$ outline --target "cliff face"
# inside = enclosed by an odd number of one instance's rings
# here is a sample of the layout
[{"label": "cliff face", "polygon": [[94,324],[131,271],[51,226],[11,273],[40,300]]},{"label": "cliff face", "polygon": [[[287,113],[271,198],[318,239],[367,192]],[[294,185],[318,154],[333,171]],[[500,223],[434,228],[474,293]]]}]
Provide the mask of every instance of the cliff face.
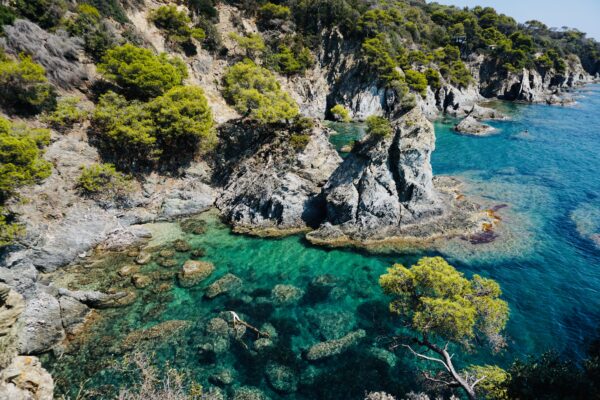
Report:
[{"label": "cliff face", "polygon": [[[251,129],[242,122],[235,124],[228,124],[221,129],[222,142],[220,154],[227,155],[235,153],[234,149],[245,148],[244,153],[236,157],[221,160],[221,172],[217,176],[223,186],[215,204],[236,230],[265,234],[273,233],[277,230],[287,232],[302,230],[319,223],[322,217],[321,187],[342,160],[328,140],[329,131],[318,124],[308,133],[308,142],[301,148],[296,148],[290,143],[291,135],[285,128],[279,131],[257,127]],[[239,146],[244,142],[248,146]]]}]

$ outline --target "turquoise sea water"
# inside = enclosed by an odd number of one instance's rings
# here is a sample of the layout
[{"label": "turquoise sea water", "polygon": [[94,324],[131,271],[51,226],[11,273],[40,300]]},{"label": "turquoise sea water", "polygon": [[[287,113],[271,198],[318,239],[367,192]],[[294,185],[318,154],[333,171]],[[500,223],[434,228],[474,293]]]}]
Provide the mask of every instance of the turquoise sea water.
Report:
[{"label": "turquoise sea water", "polygon": [[[105,398],[134,379],[113,366],[132,350],[121,342],[130,332],[173,320],[190,321],[180,333],[165,328],[160,336],[139,345],[144,352],[151,353],[159,369],[167,365],[184,372],[207,389],[218,386],[230,397],[240,385],[258,388],[271,398],[308,399],[354,399],[371,390],[384,390],[400,395],[419,388],[415,359],[401,350],[387,353],[387,336],[397,331],[398,322],[387,313],[387,303],[377,284],[378,276],[395,261],[409,265],[424,254],[372,254],[350,250],[330,250],[311,246],[299,235],[276,240],[234,235],[210,213],[202,217],[208,223],[204,235],[183,234],[176,223],[153,227],[170,239],[180,236],[207,253],[202,259],[215,263],[216,269],[207,284],[229,272],[243,279],[243,290],[211,299],[204,298],[204,284],[187,290],[176,285],[157,290],[159,282],[137,292],[137,302],[126,308],[101,311],[99,320],[85,338],[73,343],[60,359],[48,357],[44,360],[56,378],[59,393],[75,394],[81,382],[104,393],[96,398]],[[578,104],[571,107],[496,104],[512,116],[510,121],[492,123],[498,130],[497,135],[481,138],[457,135],[451,131],[452,120],[436,123],[437,147],[432,160],[434,173],[460,176],[466,183],[465,191],[496,205],[507,205],[498,211],[503,220],[497,243],[477,246],[458,240],[441,250],[451,263],[468,276],[477,273],[499,281],[512,312],[507,328],[508,348],[497,356],[483,350],[457,356],[460,366],[475,362],[495,363],[507,367],[515,358],[554,349],[568,357],[583,357],[587,344],[595,338],[600,324],[600,249],[591,238],[600,230],[600,86],[590,86],[578,92]],[[259,352],[253,351],[255,337],[249,332],[239,341],[231,341],[228,350],[215,354],[200,350],[207,340],[205,332],[209,320],[225,310],[233,310],[257,328],[270,323],[278,335],[272,335],[273,346]],[[117,277],[116,270],[133,259],[122,254],[108,256],[102,263],[74,267],[80,273],[79,286],[96,288],[91,272],[104,276],[108,287],[132,289],[127,279]],[[367,337],[348,351],[319,362],[308,362],[303,355],[307,348],[320,341],[337,338],[357,329],[365,329]],[[285,394],[276,390],[266,371],[283,366],[294,373],[295,391]],[[286,305],[273,300],[271,292],[276,284],[294,285],[304,293],[297,301]],[[338,148],[361,134],[350,127],[333,126],[344,135],[331,138]],[[213,376],[225,369],[233,375],[233,384],[217,383]],[[142,272],[159,271],[170,274],[178,270],[158,266],[154,262],[142,268]],[[179,265],[192,256],[187,251],[176,255]],[[175,282],[167,275],[162,283]],[[61,272],[57,282],[68,276]]]}]

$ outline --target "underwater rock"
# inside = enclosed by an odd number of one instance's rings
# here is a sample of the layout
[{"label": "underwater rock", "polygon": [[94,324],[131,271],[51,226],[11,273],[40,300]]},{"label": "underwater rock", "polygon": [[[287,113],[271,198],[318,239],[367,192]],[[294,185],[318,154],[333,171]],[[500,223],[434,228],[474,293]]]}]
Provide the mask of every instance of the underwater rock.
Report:
[{"label": "underwater rock", "polygon": [[267,338],[260,338],[253,342],[254,351],[255,350],[260,353],[260,352],[273,346],[273,342],[271,339]]},{"label": "underwater rock", "polygon": [[118,272],[119,276],[124,277],[130,276],[139,272],[141,268],[137,265],[132,265],[128,264],[120,268]]},{"label": "underwater rock", "polygon": [[[66,296],[71,297],[88,306],[94,308],[106,308],[117,307],[126,303],[131,300],[131,293],[133,293],[133,300],[135,300],[135,292],[118,292],[109,294],[97,291],[74,291],[64,288],[59,288],[58,293],[62,296]],[[122,300],[127,297],[129,298]]]},{"label": "underwater rock", "polygon": [[360,328],[359,330],[352,332],[341,338],[318,343],[309,348],[306,354],[306,358],[311,361],[314,361],[340,354],[356,344],[366,336],[366,332]]},{"label": "underwater rock", "polygon": [[164,267],[165,268],[170,268],[174,267],[178,265],[178,261],[176,259],[170,258],[160,258],[158,262],[160,266]]},{"label": "underwater rock", "polygon": [[43,368],[40,361],[37,357],[29,356],[17,356],[12,361],[10,365],[0,372],[0,399],[13,400],[53,400],[54,384],[53,379],[49,372]]},{"label": "underwater rock", "polygon": [[326,309],[319,308],[315,309],[310,309],[307,311],[306,316],[311,325],[314,326],[316,332],[325,340],[338,339],[344,336],[354,328],[356,322],[354,314],[350,312],[336,309]]},{"label": "underwater rock", "polygon": [[206,221],[200,219],[194,218],[190,218],[180,222],[180,225],[183,232],[188,233],[192,233],[196,235],[200,235],[205,233],[206,229]]},{"label": "underwater rock", "polygon": [[133,284],[136,288],[141,289],[145,288],[148,286],[152,283],[152,279],[148,276],[143,274],[134,274],[131,279],[131,280]]},{"label": "underwater rock", "polygon": [[369,353],[375,358],[384,362],[389,365],[390,368],[396,367],[395,366],[397,362],[396,356],[391,352],[382,348],[377,347],[373,347],[369,349]]},{"label": "underwater rock", "polygon": [[281,306],[282,305],[288,305],[296,303],[304,294],[303,290],[291,285],[278,284],[273,288],[271,293],[271,297],[275,305]]},{"label": "underwater rock", "polygon": [[199,283],[207,278],[214,272],[215,268],[213,264],[208,262],[191,260],[187,260],[184,264],[181,270],[178,275],[179,284],[183,287],[191,287]]},{"label": "underwater rock", "polygon": [[224,276],[220,278],[207,287],[205,294],[205,296],[209,298],[213,298],[219,295],[229,292],[234,291],[241,288],[243,281],[235,275],[229,273]]},{"label": "underwater rock", "polygon": [[[370,392],[365,396],[364,400],[395,400],[397,399],[393,396],[387,393],[383,392]],[[426,400],[429,400],[428,396]],[[416,400],[418,399],[413,399]]]},{"label": "underwater rock", "polygon": [[213,374],[209,377],[209,381],[217,385],[224,386],[230,385],[234,382],[235,378],[234,372],[230,369],[224,368],[219,370]]},{"label": "underwater rock", "polygon": [[171,249],[163,249],[158,253],[160,257],[165,258],[171,258],[175,256],[175,251]]},{"label": "underwater rock", "polygon": [[182,239],[178,239],[173,242],[173,248],[178,252],[187,252],[191,250],[191,245],[186,241]]},{"label": "underwater rock", "polygon": [[287,366],[274,363],[269,363],[266,368],[265,372],[269,383],[277,392],[290,393],[297,391],[298,387],[298,379],[295,371],[288,367]]},{"label": "underwater rock", "polygon": [[204,249],[195,249],[189,254],[194,258],[199,258],[204,257],[206,253]]},{"label": "underwater rock", "polygon": [[316,379],[319,375],[319,370],[314,366],[311,365],[306,368],[303,368],[303,369],[300,376],[300,381],[302,385],[310,386],[313,385]]},{"label": "underwater rock", "polygon": [[495,131],[495,128],[480,122],[473,116],[469,115],[456,125],[455,124],[454,130],[459,133],[478,136],[485,136]]},{"label": "underwater rock", "polygon": [[136,258],[135,261],[137,264],[142,265],[148,264],[152,259],[152,255],[150,253],[144,252],[140,252]]},{"label": "underwater rock", "polygon": [[269,397],[263,392],[259,389],[255,387],[247,386],[243,386],[235,389],[233,395],[232,400],[269,400]]},{"label": "underwater rock", "polygon": [[149,342],[154,346],[159,341],[164,341],[178,334],[191,326],[191,322],[186,320],[169,320],[145,329],[136,330],[129,333],[122,341],[121,346],[123,349],[130,350],[144,343]]}]

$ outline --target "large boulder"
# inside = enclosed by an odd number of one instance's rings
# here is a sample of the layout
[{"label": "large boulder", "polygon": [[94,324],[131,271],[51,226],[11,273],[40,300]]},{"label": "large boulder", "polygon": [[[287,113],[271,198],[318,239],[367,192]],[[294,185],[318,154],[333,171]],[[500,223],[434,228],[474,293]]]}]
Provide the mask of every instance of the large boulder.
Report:
[{"label": "large boulder", "polygon": [[246,123],[228,124],[221,129],[222,144],[221,155],[224,159],[219,162],[221,169],[215,177],[224,188],[215,203],[227,221],[232,224],[235,231],[269,235],[274,235],[304,230],[309,226],[318,224],[322,217],[323,206],[319,196],[323,185],[342,160],[328,140],[328,130],[319,124],[303,134],[308,136],[308,142],[301,148],[293,145],[292,140],[293,133],[288,128],[274,129],[267,129]]},{"label": "large boulder", "polygon": [[53,400],[54,384],[51,374],[43,368],[38,358],[31,356],[19,356],[14,358],[9,366],[0,372],[0,399],[5,400]]},{"label": "large boulder", "polygon": [[[397,233],[404,226],[443,214],[443,203],[432,181],[433,177],[430,160],[431,153],[435,147],[435,138],[433,126],[417,108],[395,123],[392,136],[382,138],[369,138],[355,147],[355,149],[333,174],[324,188],[327,210],[326,222],[339,228],[343,233],[355,238],[383,237]],[[308,235],[309,239],[319,237],[320,231]]]},{"label": "large boulder", "polygon": [[243,281],[238,277],[230,273],[228,273],[214,282],[206,288],[205,296],[209,298],[213,298],[219,295],[229,292],[235,291],[241,288]]},{"label": "large boulder", "polygon": [[58,300],[50,294],[40,290],[36,295],[28,300],[19,321],[22,326],[19,333],[19,353],[29,355],[42,353],[50,350],[65,339],[65,332],[63,328],[60,304]]},{"label": "large boulder", "polygon": [[488,135],[493,132],[494,132],[494,128],[486,124],[479,122],[474,116],[470,115],[464,119],[453,128],[458,132],[464,134],[478,136],[484,136]]},{"label": "large boulder", "polygon": [[25,307],[25,302],[23,298],[20,294],[13,290],[6,284],[0,283],[0,369],[5,368],[11,361],[13,357],[17,355],[17,342],[18,326],[17,322],[21,314]]}]

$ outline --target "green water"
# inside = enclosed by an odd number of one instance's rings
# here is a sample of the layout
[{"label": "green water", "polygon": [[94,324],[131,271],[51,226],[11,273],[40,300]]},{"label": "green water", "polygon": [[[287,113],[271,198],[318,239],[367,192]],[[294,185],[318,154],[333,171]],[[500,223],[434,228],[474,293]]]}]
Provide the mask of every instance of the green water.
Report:
[{"label": "green water", "polygon": [[[158,270],[167,275],[146,289],[138,289],[136,302],[130,307],[99,311],[100,317],[84,337],[74,341],[60,359],[47,356],[44,361],[57,381],[57,392],[75,395],[81,382],[104,393],[96,398],[110,398],[121,386],[130,385],[135,380],[114,366],[133,350],[121,343],[128,333],[172,320],[189,320],[188,327],[176,332],[166,327],[161,337],[139,344],[138,349],[152,355],[158,368],[173,367],[208,389],[220,386],[225,395],[231,395],[239,385],[260,388],[269,398],[312,399],[359,399],[365,391],[383,390],[400,395],[420,388],[415,359],[402,351],[386,352],[391,334],[399,333],[399,322],[387,312],[387,301],[381,293],[376,280],[395,261],[409,265],[424,254],[372,254],[349,250],[329,250],[310,246],[300,235],[274,240],[235,235],[211,213],[201,216],[208,223],[205,234],[183,234],[176,224],[164,224],[153,227],[163,237],[152,245],[183,237],[195,248],[206,251],[201,259],[213,262],[217,269],[205,283],[190,289],[179,288],[173,275],[178,268],[163,268],[154,262],[142,268],[143,274]],[[465,192],[500,208],[501,224],[497,242],[475,246],[457,239],[427,255],[441,253],[468,276],[477,273],[498,280],[512,311],[507,330],[508,348],[496,356],[484,349],[456,356],[459,366],[480,361],[507,366],[516,358],[552,349],[575,359],[582,357],[600,322],[600,251],[592,239],[600,230],[600,178],[598,162],[600,151],[600,88],[592,86],[581,92],[578,106],[568,108],[541,106],[506,106],[513,120],[494,124],[500,133],[483,139],[453,134],[450,121],[436,123],[437,149],[432,158],[434,173],[458,175],[466,182]],[[216,354],[200,350],[206,343],[205,329],[209,321],[228,309],[237,312],[245,321],[264,330],[269,323],[278,335],[272,335],[272,346],[260,352],[254,351],[256,337],[249,331],[240,341],[231,341],[228,351]],[[119,278],[115,271],[134,260],[123,254],[111,254],[95,264],[78,266],[58,273],[57,283],[87,288],[133,290],[128,278]],[[304,358],[305,349],[322,340],[337,338],[357,329],[364,329],[367,337],[344,353],[315,363]],[[265,372],[274,364],[292,369],[297,381],[296,392],[285,394],[274,389]],[[231,272],[244,281],[241,290],[211,299],[204,298],[204,286]],[[297,302],[285,305],[275,302],[271,293],[276,284],[293,285],[304,293]],[[331,138],[338,149],[361,135],[361,127],[333,125],[341,133]],[[232,384],[214,383],[212,376],[225,369],[235,377]],[[188,251],[176,255],[179,266],[192,255]]]}]

